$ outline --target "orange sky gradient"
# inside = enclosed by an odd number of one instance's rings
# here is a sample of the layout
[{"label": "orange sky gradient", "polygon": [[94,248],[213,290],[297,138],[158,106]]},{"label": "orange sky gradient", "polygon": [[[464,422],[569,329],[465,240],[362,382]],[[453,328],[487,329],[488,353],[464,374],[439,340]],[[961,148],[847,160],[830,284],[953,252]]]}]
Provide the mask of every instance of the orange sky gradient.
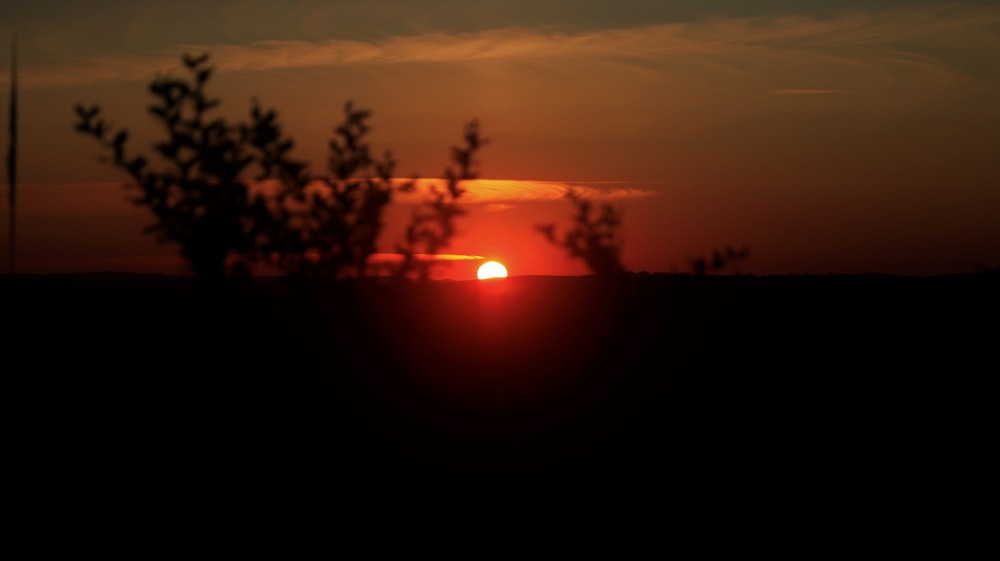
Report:
[{"label": "orange sky gradient", "polygon": [[[218,35],[166,16],[188,4],[148,2],[95,16],[46,18],[25,7],[4,8],[0,38],[18,32],[20,125],[17,254],[18,271],[27,273],[105,270],[183,272],[173,250],[140,233],[152,215],[126,202],[122,173],[98,161],[99,146],[73,130],[75,104],[99,104],[110,121],[133,132],[132,149],[144,152],[157,135],[146,112],[148,83],[157,73],[178,72],[181,53],[209,52],[218,71],[208,88],[223,101],[220,114],[243,120],[254,97],[277,111],[300,156],[321,173],[328,139],[347,99],[373,111],[371,142],[376,151],[392,149],[401,175],[440,176],[466,122],[477,118],[490,142],[481,153],[481,181],[470,184],[459,234],[449,253],[500,260],[512,275],[585,274],[587,269],[547,242],[533,227],[545,221],[568,227],[573,209],[561,196],[571,186],[621,209],[624,217],[624,262],[629,271],[688,272],[688,258],[728,245],[750,247],[750,257],[731,272],[757,274],[882,273],[912,275],[960,273],[1000,264],[1000,5],[911,1],[876,10],[817,2],[793,6],[778,2],[760,12],[659,13],[653,3],[627,2],[630,7],[650,6],[643,21],[563,20],[555,10],[537,21],[443,18],[418,18],[395,3],[407,25],[379,29],[376,10],[353,3],[297,3],[280,18],[266,5],[207,13]],[[390,251],[410,210],[402,198],[389,209],[381,250]],[[10,88],[8,40],[0,54],[1,131],[7,131]],[[445,276],[472,279],[481,260],[452,261]],[[315,25],[337,9],[347,10],[357,28]],[[3,196],[1,242],[6,263],[9,204]]]}]

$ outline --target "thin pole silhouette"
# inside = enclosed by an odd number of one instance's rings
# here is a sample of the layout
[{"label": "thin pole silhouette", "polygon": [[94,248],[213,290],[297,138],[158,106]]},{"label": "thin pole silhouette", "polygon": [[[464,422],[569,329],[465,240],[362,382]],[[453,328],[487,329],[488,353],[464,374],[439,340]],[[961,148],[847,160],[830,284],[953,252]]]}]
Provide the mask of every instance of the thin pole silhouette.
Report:
[{"label": "thin pole silhouette", "polygon": [[7,159],[9,190],[10,217],[9,224],[9,272],[12,276],[15,271],[15,236],[16,230],[15,221],[16,189],[17,175],[16,171],[17,157],[17,68],[16,35],[12,40],[11,67],[11,83],[9,127],[10,141]]}]

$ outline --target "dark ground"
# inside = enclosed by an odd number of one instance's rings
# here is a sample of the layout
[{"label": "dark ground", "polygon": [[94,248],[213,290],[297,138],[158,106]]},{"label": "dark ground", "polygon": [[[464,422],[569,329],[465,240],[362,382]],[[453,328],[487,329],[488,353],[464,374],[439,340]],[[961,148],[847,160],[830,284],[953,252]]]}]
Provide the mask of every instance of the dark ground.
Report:
[{"label": "dark ground", "polygon": [[380,545],[463,543],[486,549],[542,538],[562,546],[645,543],[664,553],[694,543],[703,551],[858,551],[898,553],[902,547],[956,553],[987,526],[970,507],[989,496],[982,479],[988,448],[995,445],[993,393],[986,383],[996,376],[999,277],[987,273],[944,277],[836,276],[793,277],[633,275],[622,289],[608,288],[589,276],[397,286],[379,284],[294,287],[273,279],[213,293],[184,278],[125,275],[23,276],[2,278],[7,335],[3,347],[12,476],[8,490],[25,500],[12,503],[25,530],[78,543],[119,543],[114,536],[146,537],[147,543],[180,543],[199,535],[254,548],[281,525],[328,535],[332,551],[346,541]]}]

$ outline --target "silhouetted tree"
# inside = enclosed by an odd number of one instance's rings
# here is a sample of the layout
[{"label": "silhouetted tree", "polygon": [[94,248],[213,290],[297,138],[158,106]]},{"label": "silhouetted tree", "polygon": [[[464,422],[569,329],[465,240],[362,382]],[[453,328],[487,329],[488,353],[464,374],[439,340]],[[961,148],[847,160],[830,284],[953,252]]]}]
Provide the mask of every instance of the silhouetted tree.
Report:
[{"label": "silhouetted tree", "polygon": [[[157,77],[149,87],[157,101],[148,109],[166,130],[167,139],[153,145],[163,170],[155,170],[147,157],[127,153],[128,130],[116,130],[102,118],[99,107],[76,106],[78,131],[93,136],[112,154],[111,163],[129,173],[140,193],[133,202],[150,208],[158,220],[146,230],[157,234],[160,241],[177,243],[197,278],[216,279],[234,273],[247,274],[253,264],[267,263],[291,276],[314,278],[365,275],[383,225],[383,212],[392,199],[393,190],[413,191],[416,177],[394,188],[395,159],[388,150],[380,158],[373,155],[367,140],[371,112],[346,103],[343,123],[337,126],[329,143],[328,175],[310,176],[305,163],[290,156],[295,143],[284,135],[274,109],[265,110],[254,99],[248,123],[231,123],[209,114],[220,102],[207,96],[205,86],[213,72],[206,55],[182,57],[188,78]],[[400,249],[404,258],[398,276],[427,275],[427,264],[414,258],[419,254],[433,254],[446,247],[455,233],[454,219],[463,213],[456,202],[464,191],[459,182],[476,177],[474,155],[484,144],[475,120],[466,127],[464,148],[453,148],[453,166],[446,170],[447,190],[432,188],[431,197],[418,206]]]},{"label": "silhouetted tree", "polygon": [[[125,150],[129,135],[127,130],[115,130],[101,117],[99,107],[75,107],[78,117],[77,130],[95,137],[112,155],[112,163],[130,174],[139,192],[132,202],[149,208],[158,220],[146,229],[164,242],[176,242],[197,277],[208,279],[220,278],[230,270],[245,270],[254,250],[252,232],[256,205],[245,178],[248,168],[257,160],[265,157],[250,140],[249,133],[256,125],[232,124],[223,119],[210,117],[210,111],[219,105],[219,100],[208,98],[204,88],[214,69],[207,65],[208,55],[193,57],[185,55],[182,62],[190,75],[189,79],[158,76],[148,87],[155,100],[148,110],[166,130],[167,138],[153,145],[164,165],[162,170],[156,170],[146,156],[132,156]],[[261,118],[261,113],[255,110],[254,117]]]},{"label": "silhouetted tree", "polygon": [[557,234],[555,224],[543,224],[535,226],[549,241],[565,249],[571,257],[581,259],[592,272],[600,277],[611,278],[619,277],[625,270],[621,260],[623,242],[621,238],[622,217],[620,212],[609,204],[601,206],[599,213],[595,213],[594,203],[570,188],[565,196],[574,205],[576,212],[573,218],[574,223],[572,227],[564,232],[561,237]]},{"label": "silhouetted tree", "polygon": [[[375,252],[377,240],[383,229],[383,211],[392,199],[393,179],[396,163],[390,151],[386,151],[381,159],[374,157],[366,140],[370,111],[355,108],[350,101],[344,107],[345,120],[337,127],[329,144],[328,175],[313,178],[302,173],[305,165],[288,157],[291,141],[282,141],[273,110],[256,119],[252,139],[267,155],[264,178],[278,178],[279,186],[271,198],[264,217],[258,220],[261,258],[292,275],[314,278],[331,278],[341,276],[362,276],[366,274],[370,256]],[[412,189],[412,179],[399,188],[405,191]]]}]

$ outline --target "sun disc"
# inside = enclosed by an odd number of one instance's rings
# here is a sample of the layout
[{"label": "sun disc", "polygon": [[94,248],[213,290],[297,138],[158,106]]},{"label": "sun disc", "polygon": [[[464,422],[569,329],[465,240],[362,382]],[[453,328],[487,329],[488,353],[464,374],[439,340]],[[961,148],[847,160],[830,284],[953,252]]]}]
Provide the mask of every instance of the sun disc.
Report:
[{"label": "sun disc", "polygon": [[477,273],[477,277],[479,280],[483,280],[499,278],[506,278],[508,275],[507,271],[504,265],[496,261],[488,261],[479,267]]}]

